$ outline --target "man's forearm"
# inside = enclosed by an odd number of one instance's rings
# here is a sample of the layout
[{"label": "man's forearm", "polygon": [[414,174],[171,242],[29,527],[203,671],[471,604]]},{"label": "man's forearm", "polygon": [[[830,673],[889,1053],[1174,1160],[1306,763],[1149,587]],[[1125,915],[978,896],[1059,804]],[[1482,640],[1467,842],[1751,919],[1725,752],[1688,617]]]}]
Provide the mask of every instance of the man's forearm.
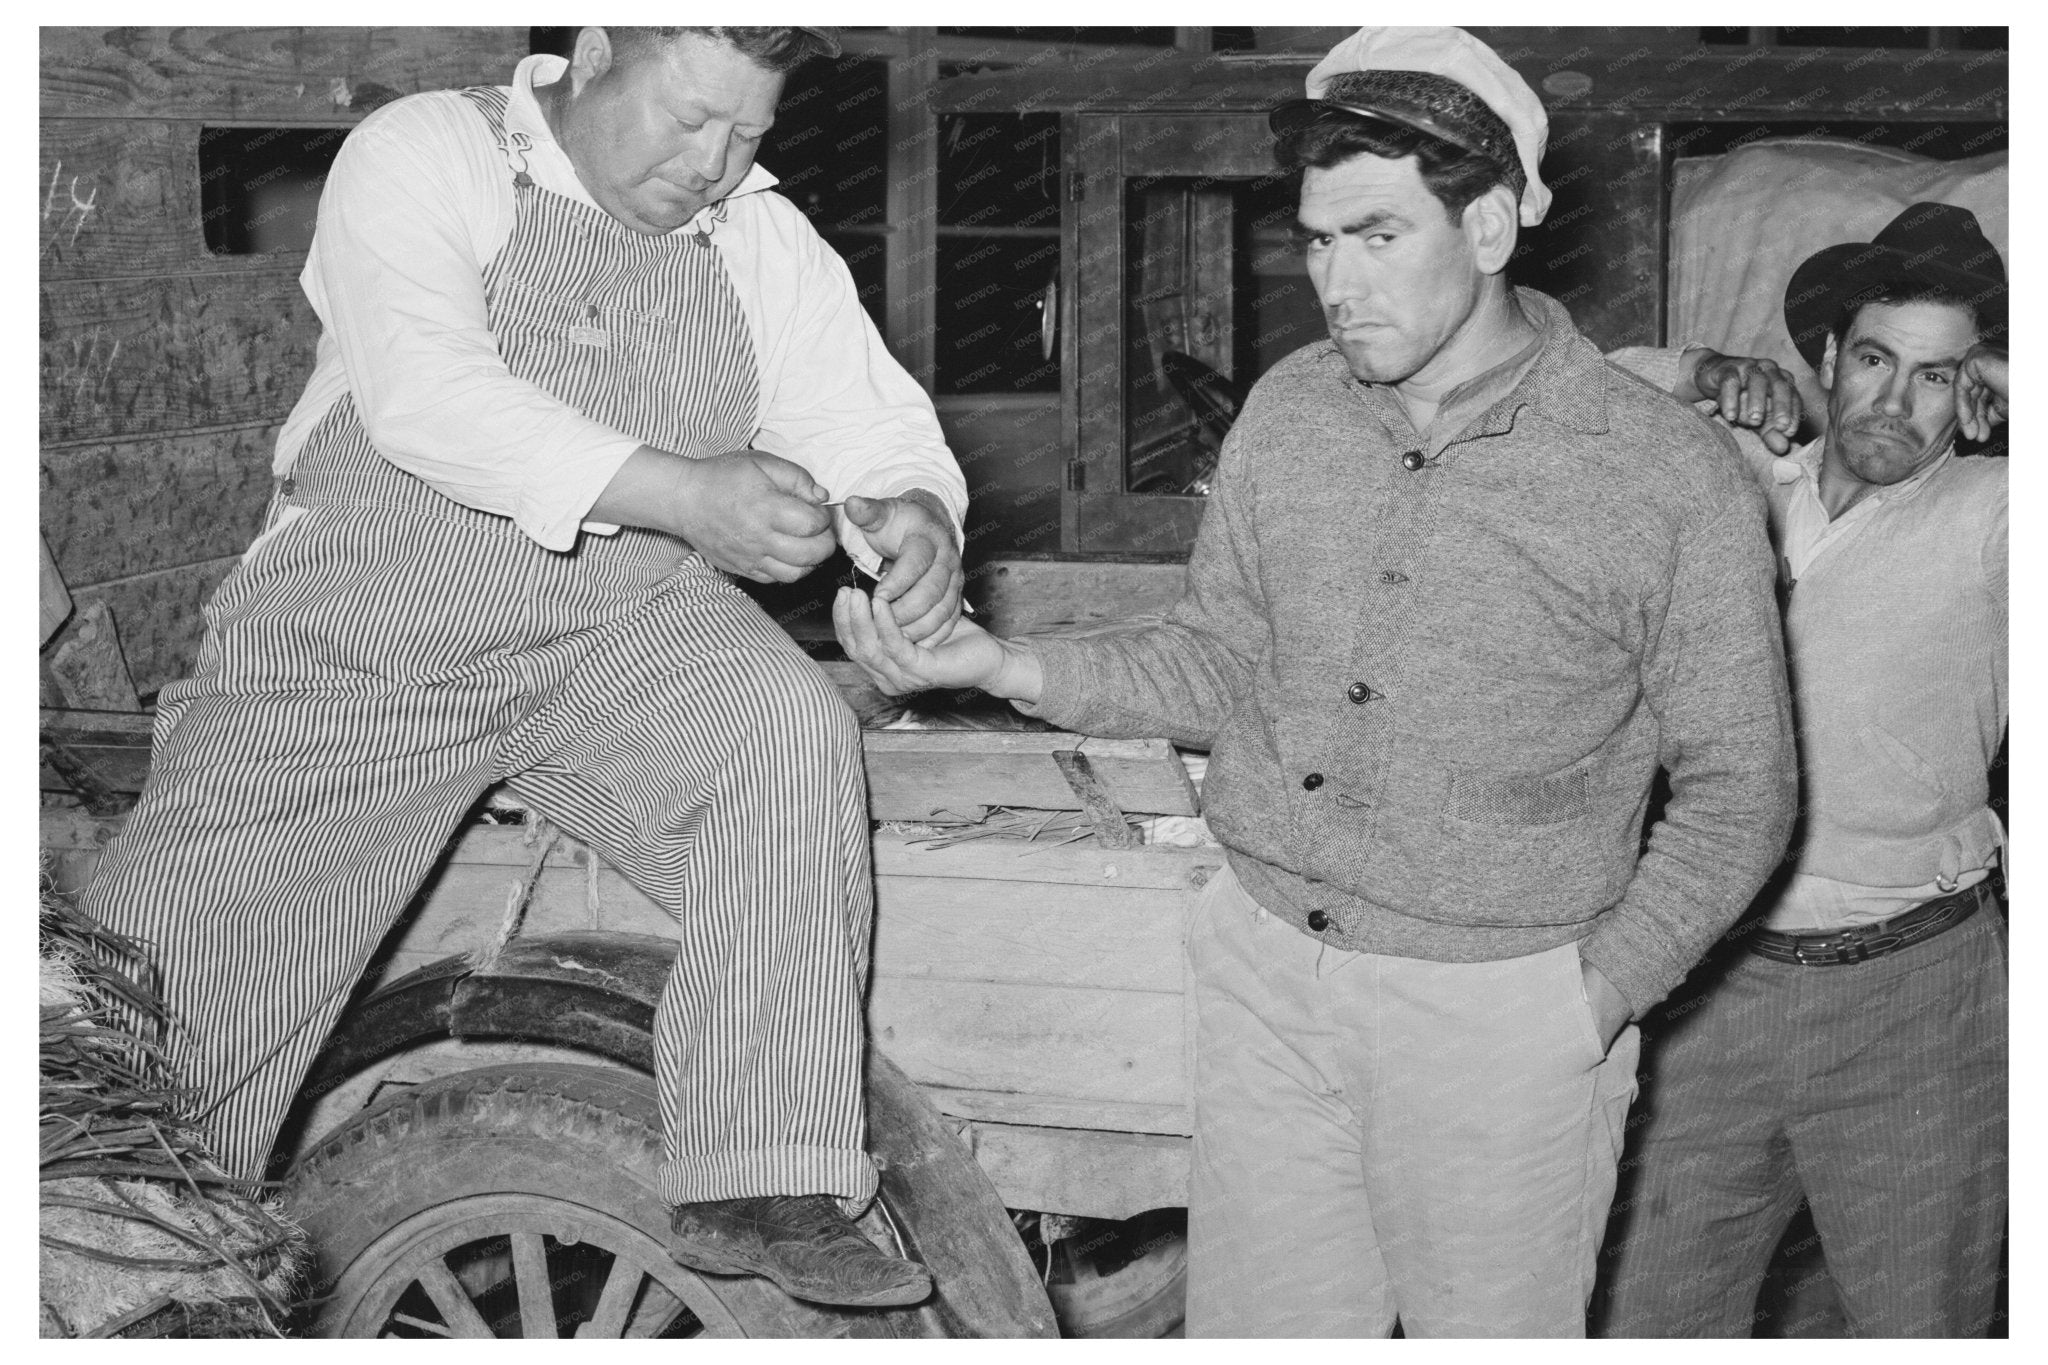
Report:
[{"label": "man's forearm", "polygon": [[1002,659],[993,676],[983,689],[992,695],[1028,706],[1037,704],[1042,694],[1044,679],[1042,663],[1029,641],[1020,640],[1001,640]]},{"label": "man's forearm", "polygon": [[1789,699],[1773,593],[1773,569],[1761,499],[1750,490],[1735,498],[1684,547],[1675,576],[1672,602],[1642,669],[1646,699],[1658,721],[1671,794],[1621,901],[1581,944],[1582,959],[1598,967],[1639,1013],[1665,996],[1736,919],[1780,859],[1796,813],[1797,778]]},{"label": "man's forearm", "polygon": [[674,513],[683,498],[689,463],[687,458],[643,444],[631,454],[592,504],[586,520],[656,530],[680,536]]}]

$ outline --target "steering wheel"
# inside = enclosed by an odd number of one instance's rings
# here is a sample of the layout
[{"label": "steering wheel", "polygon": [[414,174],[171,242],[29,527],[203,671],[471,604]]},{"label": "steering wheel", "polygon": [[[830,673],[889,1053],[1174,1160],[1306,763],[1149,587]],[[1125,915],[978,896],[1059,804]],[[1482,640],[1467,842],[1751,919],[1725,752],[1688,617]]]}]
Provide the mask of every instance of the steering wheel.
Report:
[{"label": "steering wheel", "polygon": [[1208,365],[1187,354],[1174,350],[1162,352],[1161,361],[1167,378],[1177,395],[1191,408],[1201,429],[1219,444],[1228,432],[1243,404],[1244,390]]}]

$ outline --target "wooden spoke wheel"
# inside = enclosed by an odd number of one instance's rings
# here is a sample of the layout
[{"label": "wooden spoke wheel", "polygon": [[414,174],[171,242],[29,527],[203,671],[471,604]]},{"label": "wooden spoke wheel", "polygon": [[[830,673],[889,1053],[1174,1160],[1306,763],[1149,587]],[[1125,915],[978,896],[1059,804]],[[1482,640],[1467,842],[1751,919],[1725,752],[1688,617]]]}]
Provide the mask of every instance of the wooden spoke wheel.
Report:
[{"label": "wooden spoke wheel", "polygon": [[[884,1310],[838,1309],[802,1303],[757,1277],[700,1276],[671,1261],[666,1250],[668,1211],[659,1194],[660,1134],[652,1083],[645,1077],[603,1068],[552,1064],[481,1069],[428,1081],[363,1110],[312,1148],[286,1181],[285,1204],[310,1234],[317,1255],[313,1332],[321,1336],[364,1338],[669,1338],[690,1336],[921,1337],[949,1335],[936,1305]],[[860,1224],[884,1248],[904,1255],[885,1193]]]},{"label": "wooden spoke wheel", "polygon": [[333,1334],[353,1338],[668,1338],[703,1335],[744,1336],[744,1327],[701,1279],[671,1261],[660,1243],[616,1216],[527,1195],[488,1195],[462,1199],[426,1211],[387,1233],[345,1273],[335,1299]]}]

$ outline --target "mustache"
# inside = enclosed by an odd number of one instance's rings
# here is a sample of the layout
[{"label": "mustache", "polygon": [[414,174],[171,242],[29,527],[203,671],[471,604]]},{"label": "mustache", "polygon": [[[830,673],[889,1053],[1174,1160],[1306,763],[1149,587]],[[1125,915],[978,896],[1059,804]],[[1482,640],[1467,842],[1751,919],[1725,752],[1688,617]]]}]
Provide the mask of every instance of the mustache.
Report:
[{"label": "mustache", "polygon": [[1850,420],[1846,425],[1848,430],[1857,433],[1892,437],[1903,440],[1912,440],[1912,433],[1909,427],[1893,419],[1878,417],[1865,417]]}]

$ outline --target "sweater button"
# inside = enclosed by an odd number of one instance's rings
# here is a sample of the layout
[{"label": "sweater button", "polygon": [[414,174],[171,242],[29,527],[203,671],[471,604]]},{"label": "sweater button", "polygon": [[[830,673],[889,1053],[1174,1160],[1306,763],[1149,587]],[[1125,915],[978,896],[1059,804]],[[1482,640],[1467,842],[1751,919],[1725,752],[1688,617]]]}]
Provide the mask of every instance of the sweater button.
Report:
[{"label": "sweater button", "polygon": [[1302,785],[1305,790],[1314,791],[1322,786],[1324,779],[1321,774],[1312,772],[1304,777]]},{"label": "sweater button", "polygon": [[1420,470],[1425,462],[1423,454],[1418,450],[1411,450],[1402,454],[1400,458],[1404,468],[1411,472]]},{"label": "sweater button", "polygon": [[1354,682],[1347,690],[1347,695],[1350,701],[1355,704],[1363,704],[1369,700],[1372,694],[1370,688],[1362,682]]},{"label": "sweater button", "polygon": [[1316,910],[1310,912],[1306,918],[1307,925],[1312,931],[1320,933],[1326,930],[1330,923],[1328,915],[1324,911]]}]

